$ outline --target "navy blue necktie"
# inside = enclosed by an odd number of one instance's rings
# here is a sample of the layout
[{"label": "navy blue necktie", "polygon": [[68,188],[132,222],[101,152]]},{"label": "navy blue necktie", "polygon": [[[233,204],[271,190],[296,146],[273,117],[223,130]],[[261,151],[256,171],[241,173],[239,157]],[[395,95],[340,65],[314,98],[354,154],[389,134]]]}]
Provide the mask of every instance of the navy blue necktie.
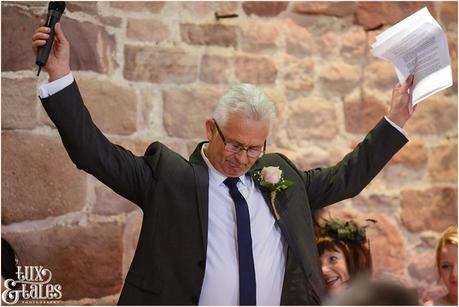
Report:
[{"label": "navy blue necktie", "polygon": [[238,248],[239,266],[239,283],[240,305],[256,305],[256,289],[255,272],[252,248],[252,242],[250,224],[250,219],[247,202],[236,186],[239,178],[233,178],[229,177],[223,182],[229,189],[229,193],[235,204],[236,211],[237,225]]}]

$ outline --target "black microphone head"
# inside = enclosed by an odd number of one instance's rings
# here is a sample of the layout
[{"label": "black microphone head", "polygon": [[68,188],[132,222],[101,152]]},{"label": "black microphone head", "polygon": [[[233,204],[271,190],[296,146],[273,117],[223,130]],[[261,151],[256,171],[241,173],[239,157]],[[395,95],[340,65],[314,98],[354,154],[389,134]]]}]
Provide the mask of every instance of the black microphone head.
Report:
[{"label": "black microphone head", "polygon": [[65,8],[65,1],[52,1],[50,2],[49,3],[48,10],[55,10],[61,13],[62,14],[64,12]]}]

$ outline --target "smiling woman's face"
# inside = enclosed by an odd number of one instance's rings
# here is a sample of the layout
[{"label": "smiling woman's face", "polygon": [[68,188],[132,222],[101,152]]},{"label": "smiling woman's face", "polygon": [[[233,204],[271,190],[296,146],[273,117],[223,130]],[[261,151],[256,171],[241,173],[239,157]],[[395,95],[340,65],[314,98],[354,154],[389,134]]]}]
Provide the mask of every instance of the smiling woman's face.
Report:
[{"label": "smiling woman's face", "polygon": [[342,251],[340,248],[336,247],[337,251],[330,250],[326,250],[320,255],[321,267],[322,271],[327,287],[329,294],[333,294],[347,287],[347,283],[349,279],[349,274],[344,253]]}]

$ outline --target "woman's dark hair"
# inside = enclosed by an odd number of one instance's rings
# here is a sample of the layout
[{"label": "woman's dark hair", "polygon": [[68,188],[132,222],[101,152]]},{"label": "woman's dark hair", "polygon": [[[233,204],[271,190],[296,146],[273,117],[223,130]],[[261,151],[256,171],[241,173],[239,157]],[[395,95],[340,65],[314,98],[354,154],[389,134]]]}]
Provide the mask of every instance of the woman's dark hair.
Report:
[{"label": "woman's dark hair", "polygon": [[350,278],[351,279],[359,275],[372,273],[372,263],[371,254],[369,248],[364,244],[353,242],[347,242],[343,240],[337,240],[330,237],[319,237],[317,244],[318,244],[319,255],[321,255],[326,251],[338,251],[338,247],[342,251],[345,257],[346,263]]},{"label": "woman's dark hair", "polygon": [[349,275],[351,280],[360,275],[372,273],[372,263],[371,254],[365,232],[365,228],[359,226],[355,223],[350,221],[346,222],[337,221],[333,219],[334,220],[327,221],[326,225],[319,230],[317,238],[317,243],[319,254],[320,256],[326,251],[336,251],[341,250],[344,254]]}]

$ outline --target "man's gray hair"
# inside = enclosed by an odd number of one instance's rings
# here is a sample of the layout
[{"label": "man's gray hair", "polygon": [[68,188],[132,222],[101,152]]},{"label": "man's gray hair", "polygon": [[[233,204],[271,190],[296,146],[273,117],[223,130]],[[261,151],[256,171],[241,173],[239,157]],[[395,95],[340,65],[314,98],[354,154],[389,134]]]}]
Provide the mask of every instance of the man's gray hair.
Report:
[{"label": "man's gray hair", "polygon": [[228,118],[231,113],[239,112],[245,115],[249,119],[258,121],[261,120],[265,120],[269,122],[275,118],[275,108],[273,102],[265,95],[261,89],[251,84],[245,83],[240,84],[232,87],[220,98],[213,115],[214,119],[221,125],[225,124]]}]

